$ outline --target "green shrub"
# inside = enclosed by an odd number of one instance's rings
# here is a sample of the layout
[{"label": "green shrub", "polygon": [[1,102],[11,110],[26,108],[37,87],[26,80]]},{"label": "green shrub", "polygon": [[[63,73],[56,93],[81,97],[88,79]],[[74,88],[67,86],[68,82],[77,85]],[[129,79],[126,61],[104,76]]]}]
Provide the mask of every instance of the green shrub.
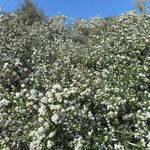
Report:
[{"label": "green shrub", "polygon": [[[135,150],[139,149],[145,150],[150,148],[150,65],[150,16],[145,14],[137,14],[131,11],[120,16],[105,20],[97,18],[86,21],[74,23],[70,31],[65,24],[66,17],[60,16],[53,17],[46,20],[36,20],[30,24],[21,21],[18,25],[20,14],[0,15],[0,98],[0,149],[5,150],[45,150],[49,149],[56,150],[77,150],[81,149],[86,150],[95,150],[99,149],[106,150],[126,150],[130,149]],[[89,39],[83,43],[75,42],[73,38],[79,36]]]},{"label": "green shrub", "polygon": [[20,9],[19,8],[16,12],[18,15],[19,21],[28,25],[32,25],[34,22],[43,20],[44,19],[44,15],[43,15],[42,11],[37,8],[34,3],[31,2],[31,0],[24,0],[24,1]]}]

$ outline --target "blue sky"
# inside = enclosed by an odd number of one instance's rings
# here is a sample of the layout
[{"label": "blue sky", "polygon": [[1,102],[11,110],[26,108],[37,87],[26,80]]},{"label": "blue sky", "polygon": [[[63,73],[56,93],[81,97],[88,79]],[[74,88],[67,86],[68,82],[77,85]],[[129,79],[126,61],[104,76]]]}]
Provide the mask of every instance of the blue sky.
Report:
[{"label": "blue sky", "polygon": [[[99,16],[103,18],[106,17],[117,15],[121,14],[121,13],[126,11],[133,10],[134,9],[132,5],[133,0],[32,0],[39,8],[43,10],[45,15],[50,16],[54,16],[60,14],[62,14],[67,16],[70,18],[90,18],[95,16]],[[3,11],[7,11],[8,12],[13,11],[21,4],[22,0],[0,0],[0,7],[1,7]]]}]

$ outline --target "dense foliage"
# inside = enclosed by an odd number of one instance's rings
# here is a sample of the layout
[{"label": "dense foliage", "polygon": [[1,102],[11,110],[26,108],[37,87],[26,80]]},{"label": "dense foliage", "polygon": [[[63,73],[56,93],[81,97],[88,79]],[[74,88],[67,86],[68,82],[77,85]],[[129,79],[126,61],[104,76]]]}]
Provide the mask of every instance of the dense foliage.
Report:
[{"label": "dense foliage", "polygon": [[146,150],[150,149],[150,50],[150,16],[145,14],[137,14],[131,11],[120,16],[103,19],[96,17],[90,20],[77,20],[70,27],[65,24],[66,16],[57,16],[44,20],[24,21],[20,13],[0,15],[0,149],[5,150],[46,150],[50,149],[55,150],[122,150]]}]

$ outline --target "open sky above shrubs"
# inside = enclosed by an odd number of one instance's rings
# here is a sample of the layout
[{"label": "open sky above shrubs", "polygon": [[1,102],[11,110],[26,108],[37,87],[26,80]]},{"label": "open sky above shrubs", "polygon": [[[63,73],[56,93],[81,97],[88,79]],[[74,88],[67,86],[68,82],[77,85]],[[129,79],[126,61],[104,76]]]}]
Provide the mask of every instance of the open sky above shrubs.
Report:
[{"label": "open sky above shrubs", "polygon": [[[133,10],[133,8],[132,4],[133,0],[32,0],[37,6],[43,10],[45,15],[50,16],[52,16],[60,14],[67,15],[65,16],[76,18],[88,18],[93,17],[98,15],[102,17],[106,17],[110,16],[119,15],[123,12],[131,10]],[[2,10],[7,11],[14,11],[21,4],[23,0],[0,0],[0,7],[2,7]]]}]

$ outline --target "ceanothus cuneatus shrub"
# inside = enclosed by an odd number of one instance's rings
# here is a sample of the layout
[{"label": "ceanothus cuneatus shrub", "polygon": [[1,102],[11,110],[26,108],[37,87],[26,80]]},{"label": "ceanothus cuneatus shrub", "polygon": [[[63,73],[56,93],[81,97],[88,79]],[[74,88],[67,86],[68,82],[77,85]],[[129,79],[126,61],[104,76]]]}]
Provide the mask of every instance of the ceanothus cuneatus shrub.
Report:
[{"label": "ceanothus cuneatus shrub", "polygon": [[131,11],[120,16],[111,18],[107,20],[96,17],[90,20],[82,20],[74,22],[69,28],[65,23],[66,16],[59,16],[50,18],[45,21],[36,21],[31,25],[21,22],[18,14],[0,15],[0,149],[3,150],[98,150],[146,150],[150,149],[150,50],[150,16],[145,14],[137,14]]}]

